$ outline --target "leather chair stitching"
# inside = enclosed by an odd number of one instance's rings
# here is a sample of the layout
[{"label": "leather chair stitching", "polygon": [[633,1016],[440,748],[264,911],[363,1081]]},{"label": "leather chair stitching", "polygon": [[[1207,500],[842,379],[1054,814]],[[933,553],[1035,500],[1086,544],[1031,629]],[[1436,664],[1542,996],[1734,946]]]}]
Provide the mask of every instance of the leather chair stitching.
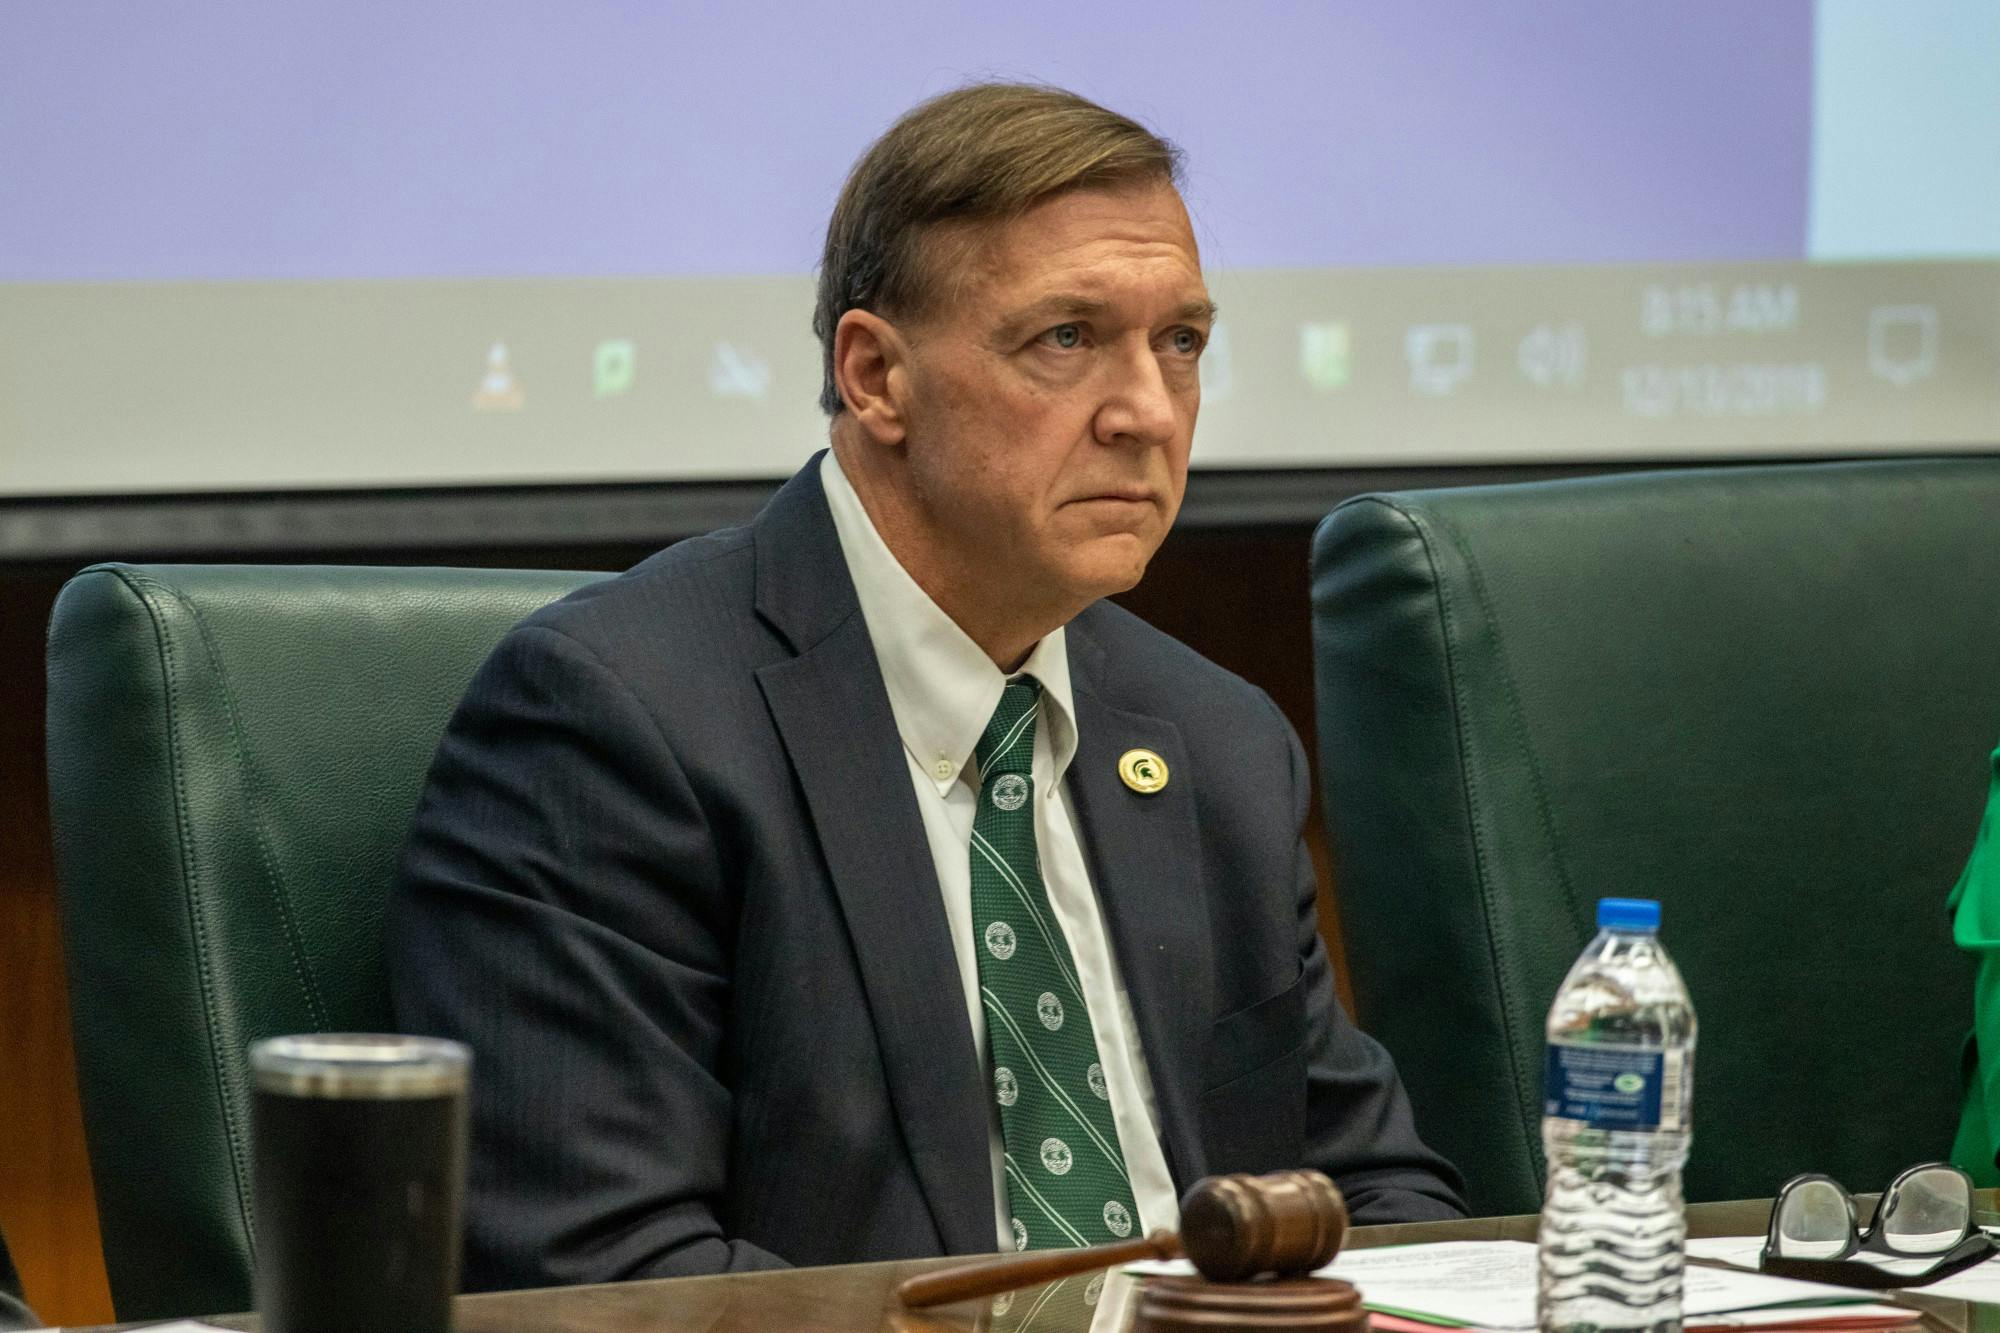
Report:
[{"label": "leather chair stitching", "polygon": [[1495,658],[1504,687],[1503,696],[1517,741],[1527,759],[1531,790],[1538,816],[1555,857],[1554,867],[1574,922],[1592,921],[1593,914],[1585,910],[1578,898],[1562,852],[1563,842],[1553,807],[1547,796],[1545,780],[1538,750],[1532,741],[1532,732],[1525,722],[1499,619],[1492,613],[1483,573],[1450,524],[1440,521],[1465,563],[1482,612],[1495,642]]},{"label": "leather chair stitching", "polygon": [[[1524,1056],[1516,1040],[1516,1004],[1504,979],[1510,970],[1496,921],[1498,917],[1489,869],[1488,834],[1482,803],[1474,797],[1478,779],[1465,720],[1469,710],[1456,640],[1454,605],[1448,584],[1440,574],[1433,535],[1428,517],[1382,496],[1369,498],[1403,518],[1420,541],[1430,573],[1430,581],[1437,604],[1447,676],[1453,701],[1452,724],[1461,773],[1461,790],[1472,836],[1475,870],[1494,980],[1494,991],[1506,1038],[1503,1045],[1516,1090],[1529,1086],[1524,1080]],[[1532,1166],[1540,1157],[1524,1111],[1516,1121],[1527,1162]],[[1517,1097],[1516,1111],[1523,1110]]]},{"label": "leather chair stitching", "polygon": [[228,1150],[233,1185],[246,1235],[254,1252],[254,1223],[247,1183],[247,1150],[234,1115],[225,1073],[226,1066],[214,1017],[219,1008],[211,969],[208,936],[201,904],[200,876],[188,831],[192,824],[180,762],[179,716],[180,681],[171,636],[152,594],[162,586],[128,569],[114,568],[108,571],[131,590],[152,623],[164,681],[169,776],[174,792],[184,896],[194,938],[196,971],[204,1008],[204,1029]]},{"label": "leather chair stitching", "polygon": [[[1502,686],[1501,696],[1514,734],[1514,740],[1526,760],[1531,796],[1551,854],[1557,880],[1574,923],[1592,919],[1581,907],[1567,865],[1563,840],[1547,792],[1542,763],[1521,709],[1519,694],[1499,618],[1493,612],[1483,573],[1456,529],[1442,518],[1437,523],[1464,562],[1474,590],[1479,612],[1491,633],[1495,647],[1494,658]],[[1524,1131],[1539,1120],[1539,1100],[1530,1090],[1522,1104]],[[1541,1150],[1538,1134],[1529,1134],[1531,1157],[1540,1158]],[[1515,1030],[1510,1025],[1509,1032],[1511,1044]]]},{"label": "leather chair stitching", "polygon": [[168,590],[190,617],[211,660],[224,702],[229,742],[238,768],[238,782],[262,870],[283,929],[294,974],[299,983],[314,1023],[322,1030],[330,1024],[326,1007],[307,957],[301,932],[270,846],[269,836],[253,794],[256,785],[250,780],[255,767],[222,655],[201,611],[176,590]]}]

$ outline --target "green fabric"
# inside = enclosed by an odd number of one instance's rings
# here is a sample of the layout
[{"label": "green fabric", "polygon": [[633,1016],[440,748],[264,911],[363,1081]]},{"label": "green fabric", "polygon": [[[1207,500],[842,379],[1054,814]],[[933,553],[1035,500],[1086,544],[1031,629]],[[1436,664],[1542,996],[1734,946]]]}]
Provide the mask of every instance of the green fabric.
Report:
[{"label": "green fabric", "polygon": [[48,646],[48,778],[78,1074],[111,1294],[122,1321],[249,1309],[254,1228],[249,1179],[247,1044],[287,1032],[384,1029],[392,1022],[381,947],[383,914],[397,858],[438,737],[474,672],[510,624],[600,574],[370,567],[101,565],[69,581],[55,605]]},{"label": "green fabric", "polygon": [[[1983,1187],[2000,1186],[1999,1145],[1992,1130],[2000,1120],[2000,750],[1994,751],[1988,803],[1971,856],[1950,898],[1955,943],[1980,959],[1973,1004],[1974,1022],[1964,1056],[1965,1095],[1959,1130],[1950,1158]],[[1982,1037],[1986,1054],[1981,1056]]]},{"label": "green fabric", "polygon": [[1129,1237],[1137,1227],[1137,1214],[1088,1010],[1070,948],[1045,890],[1037,852],[1032,764],[1040,685],[1026,678],[1008,684],[975,752],[981,783],[970,841],[971,903],[995,1094],[1001,1120],[1008,1199],[1017,1249],[1080,1247]]}]

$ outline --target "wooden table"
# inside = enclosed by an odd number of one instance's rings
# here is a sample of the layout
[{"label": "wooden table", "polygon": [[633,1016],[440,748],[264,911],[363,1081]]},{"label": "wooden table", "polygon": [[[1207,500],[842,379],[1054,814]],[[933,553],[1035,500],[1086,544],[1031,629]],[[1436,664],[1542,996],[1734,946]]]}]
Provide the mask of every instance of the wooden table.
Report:
[{"label": "wooden table", "polygon": [[[456,1305],[457,1333],[788,1333],[957,1333],[994,1328],[989,1302],[981,1301],[924,1312],[903,1312],[892,1293],[906,1276],[958,1261],[930,1259],[739,1275],[675,1279],[464,1296]],[[1359,1228],[1351,1234],[1348,1248],[1445,1240],[1534,1240],[1538,1219],[1529,1215],[1460,1221]],[[1053,1302],[1033,1324],[1031,1333],[1112,1333],[1129,1322],[1132,1280],[1114,1275],[1094,1305],[1081,1303],[1082,1280],[1074,1279],[1062,1313]],[[1910,1294],[1881,1296],[1912,1305],[1928,1333],[2000,1333],[2000,1305],[1977,1305]],[[1768,1219],[1769,1201],[1697,1204],[1687,1209],[1690,1236],[1763,1234]],[[1014,1320],[1033,1305],[1042,1289],[1029,1289],[1013,1297]],[[256,1329],[254,1317],[238,1315],[207,1321],[229,1329]]]}]

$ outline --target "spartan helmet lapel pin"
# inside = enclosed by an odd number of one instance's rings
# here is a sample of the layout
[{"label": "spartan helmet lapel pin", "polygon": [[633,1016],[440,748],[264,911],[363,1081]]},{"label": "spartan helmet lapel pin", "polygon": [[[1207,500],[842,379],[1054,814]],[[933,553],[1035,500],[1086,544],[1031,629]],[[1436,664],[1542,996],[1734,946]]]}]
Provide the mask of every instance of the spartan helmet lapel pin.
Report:
[{"label": "spartan helmet lapel pin", "polygon": [[1154,751],[1142,747],[1125,751],[1119,762],[1119,775],[1128,788],[1142,795],[1154,795],[1166,786],[1169,778],[1169,769],[1164,759]]}]

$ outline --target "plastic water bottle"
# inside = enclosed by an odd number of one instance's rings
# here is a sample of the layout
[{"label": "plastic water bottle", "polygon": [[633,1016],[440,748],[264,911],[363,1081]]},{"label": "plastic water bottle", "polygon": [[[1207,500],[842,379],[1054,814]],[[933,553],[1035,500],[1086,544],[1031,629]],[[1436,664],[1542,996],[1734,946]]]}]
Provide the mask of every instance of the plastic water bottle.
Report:
[{"label": "plastic water bottle", "polygon": [[1688,1151],[1696,1020],[1683,979],[1659,942],[1660,904],[1646,899],[1603,899],[1598,908],[1599,933],[1569,970],[1548,1015],[1543,1131],[1548,1177],[1539,1230],[1538,1324],[1543,1333],[1600,1333],[1611,1330],[1679,1333],[1686,1226],[1680,1174]]}]

